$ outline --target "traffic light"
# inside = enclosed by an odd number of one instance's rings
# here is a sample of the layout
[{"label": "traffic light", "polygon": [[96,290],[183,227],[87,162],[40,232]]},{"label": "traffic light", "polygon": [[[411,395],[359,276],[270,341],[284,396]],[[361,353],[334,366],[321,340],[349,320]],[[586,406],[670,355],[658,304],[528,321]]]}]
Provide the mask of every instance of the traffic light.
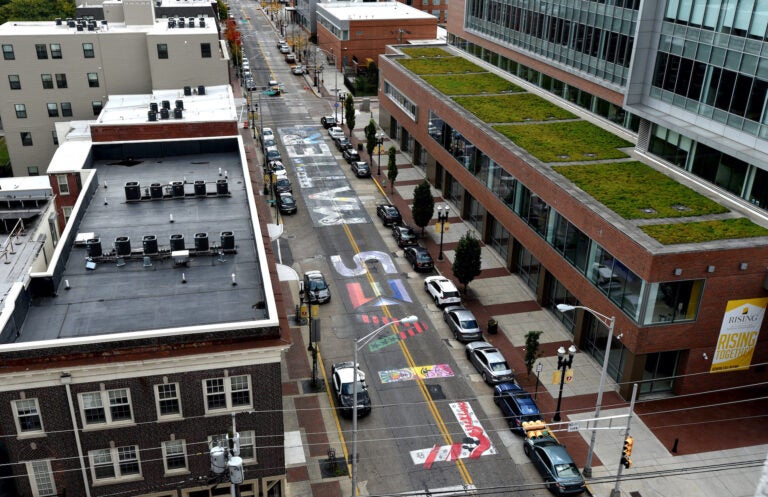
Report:
[{"label": "traffic light", "polygon": [[624,441],[622,452],[621,461],[620,461],[623,466],[628,469],[632,467],[632,462],[630,458],[632,452],[634,441],[631,436],[627,436]]},{"label": "traffic light", "polygon": [[533,421],[526,421],[521,424],[528,438],[533,438],[542,436],[546,433],[547,427],[545,421],[541,420],[537,420]]}]

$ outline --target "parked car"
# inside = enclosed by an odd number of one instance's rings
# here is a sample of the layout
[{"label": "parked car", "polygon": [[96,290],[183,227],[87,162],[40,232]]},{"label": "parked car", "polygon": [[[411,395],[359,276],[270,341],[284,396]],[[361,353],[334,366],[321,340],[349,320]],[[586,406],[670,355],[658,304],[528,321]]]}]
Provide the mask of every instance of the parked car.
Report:
[{"label": "parked car", "polygon": [[286,41],[282,39],[278,39],[276,46],[278,49],[283,45],[287,45],[287,43]]},{"label": "parked car", "polygon": [[434,267],[434,262],[428,251],[424,247],[418,246],[410,246],[405,248],[404,253],[406,259],[411,265],[415,271],[422,272],[431,272]]},{"label": "parked car", "polygon": [[268,162],[268,168],[278,177],[287,177],[287,172],[282,161],[280,160],[274,160]]},{"label": "parked car", "polygon": [[331,128],[332,127],[337,126],[337,120],[335,116],[325,116],[320,119],[321,123],[325,129]]},{"label": "parked car", "polygon": [[482,340],[482,333],[475,317],[473,313],[467,309],[461,306],[449,306],[444,309],[444,319],[455,338],[461,342],[469,342]]},{"label": "parked car", "polygon": [[272,147],[276,147],[276,141],[272,138],[265,138],[263,141],[264,148],[266,149]]},{"label": "parked car", "polygon": [[278,177],[274,184],[274,189],[276,195],[287,192],[292,193],[292,186],[290,181],[285,177]]},{"label": "parked car", "polygon": [[337,136],[344,136],[345,134],[344,130],[341,127],[335,126],[334,127],[328,128],[328,131],[329,135],[332,139]]},{"label": "parked car", "polygon": [[[372,408],[371,401],[365,379],[365,375],[360,368],[351,361],[347,362],[342,362],[333,364],[331,369],[332,385],[335,400],[342,415],[350,418],[353,416],[355,403],[357,404],[357,414],[358,418],[365,416],[371,413]],[[355,388],[355,380],[356,380],[357,386]],[[357,398],[354,400],[355,392]]]},{"label": "parked car", "polygon": [[512,430],[523,434],[522,422],[535,421],[542,419],[541,414],[534,400],[529,393],[515,383],[509,382],[499,384],[494,387],[494,402],[501,410]]},{"label": "parked car", "polygon": [[403,248],[407,246],[412,246],[417,244],[416,232],[407,224],[392,224],[392,234],[399,247]]},{"label": "parked car", "polygon": [[249,91],[254,91],[258,88],[253,78],[247,78],[245,84],[246,89]]},{"label": "parked car", "polygon": [[514,382],[514,372],[509,365],[504,357],[498,349],[488,342],[482,341],[474,341],[466,345],[465,350],[467,358],[481,375],[486,384],[493,385],[504,382]]},{"label": "parked car", "polygon": [[524,452],[531,460],[545,481],[549,490],[556,495],[561,496],[577,495],[583,493],[586,488],[585,482],[579,470],[566,450],[556,439],[549,435],[544,435],[537,437],[525,438],[523,444]]},{"label": "parked car", "polygon": [[430,276],[425,279],[424,284],[424,289],[433,299],[436,305],[440,307],[447,305],[461,304],[461,300],[459,292],[457,288],[451,280],[443,276]]},{"label": "parked car", "polygon": [[361,161],[351,162],[351,169],[356,176],[360,178],[369,177],[371,176],[371,172],[370,167],[367,162]]},{"label": "parked car", "polygon": [[294,64],[296,62],[296,58],[295,54],[291,53],[287,53],[285,56],[285,61],[288,63]]},{"label": "parked car", "polygon": [[304,291],[308,292],[309,298],[311,303],[324,304],[330,302],[331,298],[330,289],[323,274],[317,270],[304,272]]},{"label": "parked car", "polygon": [[274,141],[275,137],[272,129],[268,127],[263,127],[262,130],[261,137],[262,135],[262,140],[272,139]]},{"label": "parked car", "polygon": [[282,44],[279,49],[280,53],[285,54],[287,54],[291,52],[291,49],[289,45],[285,44]]},{"label": "parked car", "polygon": [[297,205],[295,199],[291,193],[279,193],[276,199],[279,211],[284,214],[293,214],[297,212]]},{"label": "parked car", "polygon": [[333,142],[338,150],[343,153],[347,149],[353,147],[352,143],[347,137],[342,135],[343,136],[337,136],[333,138]]},{"label": "parked car", "polygon": [[360,157],[358,151],[353,148],[348,148],[343,151],[342,155],[345,160],[348,164],[359,161]]},{"label": "parked car", "polygon": [[293,75],[302,75],[306,72],[304,66],[300,65],[294,65],[291,70]]},{"label": "parked car", "polygon": [[283,160],[280,153],[279,150],[275,147],[268,149],[265,152],[265,156],[267,161]]},{"label": "parked car", "polygon": [[402,217],[398,209],[394,205],[388,204],[381,204],[376,206],[376,213],[378,217],[382,219],[382,221],[385,226],[389,226],[393,224],[400,224],[402,221]]}]

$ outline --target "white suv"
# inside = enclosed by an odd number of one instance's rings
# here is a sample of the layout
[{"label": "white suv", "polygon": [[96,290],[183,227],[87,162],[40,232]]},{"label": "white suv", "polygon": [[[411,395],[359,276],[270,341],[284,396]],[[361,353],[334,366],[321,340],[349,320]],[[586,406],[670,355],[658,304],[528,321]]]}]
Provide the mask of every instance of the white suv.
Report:
[{"label": "white suv", "polygon": [[442,276],[430,276],[425,279],[424,284],[425,291],[431,295],[436,305],[440,307],[447,305],[461,304],[461,300],[459,292],[457,288],[451,280]]}]

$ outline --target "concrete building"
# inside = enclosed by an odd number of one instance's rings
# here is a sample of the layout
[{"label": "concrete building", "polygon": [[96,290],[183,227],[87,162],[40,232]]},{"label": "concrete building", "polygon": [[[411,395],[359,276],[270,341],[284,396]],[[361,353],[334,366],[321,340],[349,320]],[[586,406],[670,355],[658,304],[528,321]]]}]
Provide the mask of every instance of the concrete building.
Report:
[{"label": "concrete building", "polygon": [[48,22],[8,22],[0,27],[0,44],[4,53],[0,71],[7,84],[2,91],[4,104],[0,105],[0,114],[4,127],[14,176],[44,174],[59,142],[55,129],[56,122],[91,118],[98,115],[112,94],[147,94],[154,90],[228,84],[228,53],[224,42],[220,40],[216,19],[209,17],[156,18],[153,3],[139,0],[105,1],[103,8],[104,20],[60,20]]},{"label": "concrete building", "polygon": [[285,495],[285,474],[281,381],[281,355],[291,343],[265,221],[259,217],[230,85],[197,88],[195,93],[180,88],[141,95],[112,95],[96,120],[56,124],[63,141],[48,168],[48,177],[3,179],[0,194],[8,202],[5,217],[8,240],[0,249],[8,264],[0,264],[3,306],[0,315],[0,449],[7,495],[136,495],[158,497],[200,497],[229,493],[229,477],[214,472],[209,452],[225,440],[229,430],[238,432],[245,477],[240,487],[240,496]]}]

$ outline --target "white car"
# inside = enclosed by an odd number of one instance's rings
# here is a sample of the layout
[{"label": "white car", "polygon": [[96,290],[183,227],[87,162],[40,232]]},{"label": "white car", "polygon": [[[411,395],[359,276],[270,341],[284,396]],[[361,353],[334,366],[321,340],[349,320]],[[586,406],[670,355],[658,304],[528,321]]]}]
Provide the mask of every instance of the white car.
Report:
[{"label": "white car", "polygon": [[331,138],[338,137],[336,136],[341,137],[345,136],[345,132],[344,131],[341,127],[336,126],[328,129],[328,132]]},{"label": "white car", "polygon": [[436,305],[440,307],[447,305],[460,304],[461,300],[459,292],[457,288],[451,280],[442,276],[430,276],[425,279],[424,284],[425,291],[432,297]]},{"label": "white car", "polygon": [[271,128],[265,127],[266,128],[262,128],[262,140],[266,140],[269,139],[273,140],[275,139],[273,130]]}]

